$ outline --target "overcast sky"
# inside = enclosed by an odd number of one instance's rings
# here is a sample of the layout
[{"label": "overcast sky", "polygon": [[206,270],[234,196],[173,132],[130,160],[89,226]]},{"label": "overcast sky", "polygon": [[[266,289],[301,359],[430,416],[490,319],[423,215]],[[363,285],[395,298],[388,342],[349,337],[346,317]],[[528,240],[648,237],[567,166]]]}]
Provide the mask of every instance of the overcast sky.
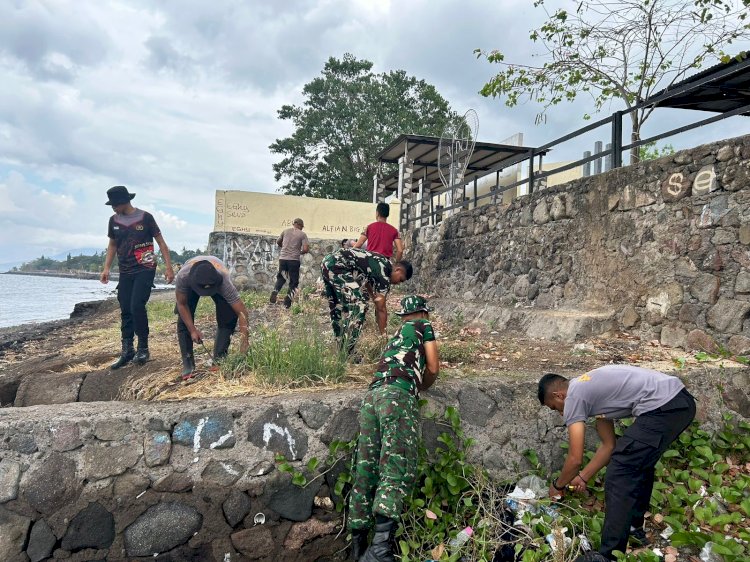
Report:
[{"label": "overcast sky", "polygon": [[[523,131],[526,144],[541,144],[585,124],[580,118],[589,108],[585,100],[550,112],[546,125],[534,125],[536,105],[508,109],[500,101],[483,98],[476,93],[493,74],[493,66],[473,55],[474,48],[498,48],[526,62],[533,53],[527,33],[543,16],[529,0],[469,1],[288,0],[284,2],[237,0],[109,1],[83,2],[19,0],[0,0],[0,264],[83,247],[105,247],[109,208],[103,205],[107,188],[122,183],[137,194],[134,204],[154,213],[171,248],[205,246],[213,224],[213,199],[216,188],[276,192],[269,144],[291,132],[288,124],[277,120],[276,111],[284,103],[301,103],[301,86],[318,75],[328,57],[350,53],[374,62],[376,72],[400,69],[433,83],[459,113],[474,107],[479,113],[481,141],[496,142]],[[672,142],[678,147],[750,132],[750,120],[735,119]]]}]

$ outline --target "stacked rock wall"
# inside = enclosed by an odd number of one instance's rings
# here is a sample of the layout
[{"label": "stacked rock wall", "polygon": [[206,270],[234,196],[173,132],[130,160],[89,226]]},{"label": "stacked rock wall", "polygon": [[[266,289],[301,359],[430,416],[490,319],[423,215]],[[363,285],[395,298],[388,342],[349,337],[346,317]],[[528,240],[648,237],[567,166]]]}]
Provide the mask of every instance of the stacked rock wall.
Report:
[{"label": "stacked rock wall", "polygon": [[509,205],[488,205],[454,215],[437,226],[417,229],[409,234],[407,257],[414,263],[416,288],[436,296],[461,299],[468,303],[487,303],[508,309],[573,310],[609,320],[600,323],[601,329],[617,328],[639,332],[643,338],[660,339],[664,344],[716,351],[718,343],[741,355],[750,349],[750,137],[742,137],[681,152],[670,156],[561,185],[516,199]]},{"label": "stacked rock wall", "polygon": [[[278,262],[280,249],[276,243],[278,237],[274,236],[224,232],[212,232],[209,237],[208,253],[222,259],[228,266],[235,285],[242,289],[250,289],[262,291],[271,291],[275,283],[278,270]],[[342,237],[335,240],[310,239],[310,253],[301,256],[300,287],[314,286],[320,275],[320,263],[325,255],[334,251],[340,247]]]},{"label": "stacked rock wall", "polygon": [[[300,469],[314,456],[323,461],[333,440],[348,441],[356,436],[360,390],[279,397],[161,403],[116,403],[65,404],[0,409],[0,559],[4,562],[54,560],[86,561],[99,560],[117,561],[132,560],[231,562],[254,560],[301,562],[340,560],[344,546],[339,515],[326,509],[339,468],[313,478],[305,489],[293,485],[288,474],[276,470],[275,455],[280,453]],[[423,412],[441,415],[449,404],[458,408],[467,435],[477,440],[468,457],[473,462],[480,462],[493,474],[502,478],[529,468],[522,454],[528,447],[537,451],[543,465],[553,470],[561,465],[564,430],[560,416],[538,405],[535,381],[481,379],[477,381],[441,381],[424,396],[429,401]],[[699,401],[699,417],[714,426],[726,409],[750,416],[750,373],[730,370],[702,371],[685,378]],[[449,429],[431,418],[423,420],[422,433],[428,450],[434,450],[439,434]],[[596,446],[592,431],[588,445]]]}]

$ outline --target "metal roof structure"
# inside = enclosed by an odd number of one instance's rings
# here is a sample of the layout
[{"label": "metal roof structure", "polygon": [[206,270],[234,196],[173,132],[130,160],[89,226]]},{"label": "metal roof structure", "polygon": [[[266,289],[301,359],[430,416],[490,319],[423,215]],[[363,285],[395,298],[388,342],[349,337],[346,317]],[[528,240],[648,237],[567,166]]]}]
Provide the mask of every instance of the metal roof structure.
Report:
[{"label": "metal roof structure", "polygon": [[[378,162],[397,164],[400,158],[406,155],[413,160],[413,170],[412,177],[416,180],[424,177],[435,189],[442,188],[438,168],[438,149],[440,141],[439,137],[406,134],[402,134],[381,151],[378,155]],[[476,177],[482,176],[502,168],[503,161],[512,159],[517,160],[516,156],[529,153],[532,148],[528,147],[489,143],[477,141],[462,181],[467,182]],[[398,169],[383,179],[386,191],[396,191],[398,184]],[[411,190],[416,192],[417,184],[415,180]]]},{"label": "metal roof structure", "polygon": [[[728,62],[718,64],[668,87],[651,96],[638,105],[644,106],[650,106],[676,108],[725,113],[742,108],[750,103],[750,57],[744,52],[745,58],[741,60],[733,59]],[[740,114],[750,115],[750,111]]]}]

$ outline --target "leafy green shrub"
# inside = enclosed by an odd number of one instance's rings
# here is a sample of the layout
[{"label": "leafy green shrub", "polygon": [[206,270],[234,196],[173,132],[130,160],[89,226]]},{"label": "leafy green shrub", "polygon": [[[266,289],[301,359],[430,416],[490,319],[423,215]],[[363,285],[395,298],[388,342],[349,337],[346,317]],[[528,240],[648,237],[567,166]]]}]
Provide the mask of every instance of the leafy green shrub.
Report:
[{"label": "leafy green shrub", "polygon": [[[438,449],[430,457],[420,443],[417,484],[405,507],[397,537],[402,562],[419,562],[433,558],[440,561],[490,562],[500,545],[511,544],[521,562],[571,562],[582,552],[581,535],[586,535],[594,549],[598,548],[604,517],[604,470],[588,484],[590,496],[567,495],[561,503],[550,504],[549,500],[538,501],[539,511],[525,513],[520,520],[523,525],[513,524],[514,536],[509,540],[505,533],[510,526],[502,520],[507,494],[513,483],[494,482],[482,467],[469,463],[466,454],[474,441],[464,435],[456,408],[448,407],[442,421],[451,430],[440,435]],[[694,423],[666,452],[657,465],[651,512],[659,517],[657,527],[671,526],[674,531],[669,540],[676,548],[690,547],[696,552],[710,540],[713,544],[713,552],[720,554],[725,562],[740,562],[748,559],[748,545],[739,541],[750,541],[745,519],[750,517],[750,476],[745,465],[750,461],[750,425],[726,415],[723,429],[711,435]],[[329,467],[350,455],[357,442],[333,442],[327,463]],[[661,559],[649,548],[617,556],[621,562],[657,562]],[[456,550],[446,545],[466,525],[474,528],[472,539]],[[567,548],[553,551],[545,536],[563,533],[573,541]],[[307,476],[279,457],[280,470],[293,473],[296,485],[305,486],[308,481]],[[353,477],[345,469],[338,478],[333,492],[342,499]],[[547,476],[535,452],[527,449],[524,453],[534,472]],[[303,469],[308,474],[318,466],[318,459],[310,459]],[[592,460],[593,452],[587,451],[584,462]],[[340,500],[336,508],[343,509],[344,501]]]}]

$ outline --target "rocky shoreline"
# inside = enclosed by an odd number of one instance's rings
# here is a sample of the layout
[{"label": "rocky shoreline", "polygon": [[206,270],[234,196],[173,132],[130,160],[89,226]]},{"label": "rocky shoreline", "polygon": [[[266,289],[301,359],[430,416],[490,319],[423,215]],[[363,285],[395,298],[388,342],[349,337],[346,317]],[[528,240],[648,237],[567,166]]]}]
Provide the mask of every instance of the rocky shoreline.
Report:
[{"label": "rocky shoreline", "polygon": [[118,305],[115,296],[103,300],[82,302],[75,305],[73,311],[68,319],[63,319],[37,323],[30,323],[0,328],[0,358],[4,351],[21,347],[24,343],[42,339],[57,330],[79,324],[99,312],[108,312],[115,309]]},{"label": "rocky shoreline", "polygon": [[[7,275],[37,276],[46,277],[52,277],[76,279],[91,280],[98,280],[100,276],[100,272],[66,272],[44,271],[9,271],[1,273]],[[119,276],[116,272],[110,275],[110,280],[117,280]]]}]

